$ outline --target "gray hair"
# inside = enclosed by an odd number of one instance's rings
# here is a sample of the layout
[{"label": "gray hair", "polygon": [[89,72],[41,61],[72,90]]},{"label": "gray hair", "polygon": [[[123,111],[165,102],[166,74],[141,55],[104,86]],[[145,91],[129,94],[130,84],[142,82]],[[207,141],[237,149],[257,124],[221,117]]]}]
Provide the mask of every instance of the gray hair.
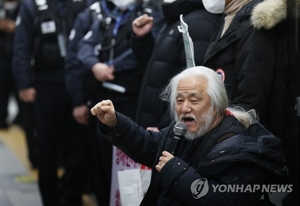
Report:
[{"label": "gray hair", "polygon": [[177,89],[179,82],[183,79],[191,77],[196,78],[205,78],[207,81],[207,88],[206,93],[210,96],[211,100],[211,105],[216,111],[218,116],[224,116],[227,109],[247,128],[258,119],[255,110],[251,110],[248,112],[244,111],[243,109],[238,107],[232,108],[228,108],[228,99],[226,91],[225,86],[220,76],[213,70],[209,68],[202,66],[197,66],[190,68],[186,69],[172,78],[169,83],[162,92],[160,96],[162,100],[169,102],[170,109],[171,115],[174,118],[176,114],[176,101]]}]

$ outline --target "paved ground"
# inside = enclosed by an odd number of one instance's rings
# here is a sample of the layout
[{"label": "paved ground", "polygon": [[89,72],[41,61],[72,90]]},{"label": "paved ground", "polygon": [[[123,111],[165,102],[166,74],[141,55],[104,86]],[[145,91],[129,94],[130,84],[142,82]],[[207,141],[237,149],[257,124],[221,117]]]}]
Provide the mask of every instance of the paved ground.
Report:
[{"label": "paved ground", "polygon": [[[37,180],[37,171],[35,170],[30,171],[30,165],[28,161],[27,156],[26,139],[25,141],[24,133],[20,127],[16,125],[12,125],[8,130],[0,130],[0,206],[42,206],[41,200],[36,180]],[[9,112],[8,122],[12,122],[17,114],[18,108],[15,100],[11,97],[8,110]],[[83,206],[97,206],[95,198],[93,194],[83,194]]]},{"label": "paved ground", "polygon": [[42,206],[40,196],[38,189],[37,184],[33,177],[25,167],[19,160],[12,152],[11,150],[7,148],[5,144],[0,140],[0,206]]}]

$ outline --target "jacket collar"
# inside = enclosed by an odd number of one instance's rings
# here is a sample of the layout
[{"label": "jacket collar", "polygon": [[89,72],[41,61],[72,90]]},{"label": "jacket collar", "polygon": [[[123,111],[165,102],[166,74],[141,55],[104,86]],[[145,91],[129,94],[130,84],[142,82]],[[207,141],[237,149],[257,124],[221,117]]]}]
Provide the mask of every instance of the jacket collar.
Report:
[{"label": "jacket collar", "polygon": [[256,29],[260,29],[262,28],[266,29],[270,29],[274,27],[281,22],[287,18],[287,1],[285,0],[265,0],[258,3],[253,10],[251,16],[251,22],[252,26]]},{"label": "jacket collar", "polygon": [[[244,18],[250,18],[250,25],[255,29],[271,29],[287,18],[287,4],[285,0],[252,0],[252,1],[245,5],[238,13],[236,19],[235,17],[235,22],[237,23],[241,22]],[[234,25],[232,29],[236,29],[238,25]]]}]

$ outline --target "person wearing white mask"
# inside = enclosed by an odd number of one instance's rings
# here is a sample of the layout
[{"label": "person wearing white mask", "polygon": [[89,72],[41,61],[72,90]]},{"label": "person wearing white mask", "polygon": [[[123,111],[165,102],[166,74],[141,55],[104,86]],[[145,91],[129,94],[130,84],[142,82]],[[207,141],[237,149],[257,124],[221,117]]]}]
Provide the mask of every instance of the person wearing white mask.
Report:
[{"label": "person wearing white mask", "polygon": [[[37,157],[38,179],[39,190],[43,206],[79,205],[83,204],[82,195],[86,185],[85,177],[86,173],[85,161],[86,156],[82,146],[85,142],[85,138],[83,138],[80,125],[76,122],[72,116],[72,107],[70,98],[66,92],[64,67],[69,34],[77,14],[89,5],[89,0],[85,1],[71,0],[22,0],[16,22],[13,50],[12,70],[17,84],[19,96],[22,101],[34,104],[33,116],[36,123],[34,133],[36,137],[38,153]],[[56,172],[63,165],[63,177]],[[29,117],[25,117],[27,121]]]},{"label": "person wearing white mask", "polygon": [[125,10],[129,8],[129,7],[133,5],[138,1],[134,0],[111,0],[115,5],[117,7],[121,10]]},{"label": "person wearing white mask", "polygon": [[[6,129],[12,124],[18,124],[24,131],[28,148],[28,159],[31,165],[31,168],[34,169],[37,167],[37,154],[35,130],[34,115],[34,104],[22,101],[18,96],[18,92],[16,87],[16,83],[14,78],[12,69],[13,47],[13,43],[17,16],[19,11],[21,0],[5,0],[0,2],[0,129]],[[17,101],[18,112],[14,120],[7,122],[9,103],[10,94],[14,94],[14,96]]]},{"label": "person wearing white mask", "polygon": [[220,30],[216,32],[208,49],[205,55],[204,65],[216,70],[220,75],[225,83],[229,98],[232,104],[236,104],[242,106],[246,109],[256,109],[260,117],[262,122],[269,126],[267,117],[269,113],[267,109],[270,105],[270,93],[276,65],[276,54],[280,37],[285,34],[281,32],[278,24],[286,18],[286,4],[281,0],[277,0],[273,1],[269,0],[264,1],[258,0],[203,0],[204,7],[211,13],[225,13],[223,25]]},{"label": "person wearing white mask", "polygon": [[[92,139],[95,144],[91,147],[95,148],[96,187],[97,201],[101,206],[113,205],[119,192],[119,187],[116,180],[117,174],[119,169],[116,165],[117,152],[110,142],[97,134],[96,125],[96,119],[91,117],[87,112],[90,106],[96,102],[105,99],[113,99],[117,108],[132,118],[135,118],[137,100],[143,72],[139,67],[130,47],[130,37],[132,30],[131,24],[134,19],[145,13],[153,17],[157,20],[154,27],[161,27],[159,22],[163,19],[160,11],[156,11],[153,7],[140,1],[134,0],[99,0],[99,12],[96,19],[92,21],[89,21],[90,13],[82,17],[82,21],[75,22],[74,31],[78,31],[89,22],[91,22],[87,30],[85,30],[82,40],[78,39],[79,31],[71,40],[71,46],[76,49],[75,53],[76,59],[71,57],[73,66],[70,64],[66,66],[68,80],[67,85],[68,90],[74,104],[73,114],[77,122],[84,124],[89,126]],[[74,65],[75,60],[80,62],[79,66]],[[155,29],[154,36],[157,36],[157,29]],[[79,94],[83,94],[81,98]]]},{"label": "person wearing white mask", "polygon": [[[247,110],[251,109],[255,109],[259,115],[260,121],[267,129],[277,136],[285,140],[286,145],[285,154],[290,153],[291,158],[290,173],[299,174],[294,168],[294,162],[299,162],[299,160],[295,160],[296,153],[290,151],[296,151],[295,144],[291,144],[294,140],[298,138],[294,131],[299,131],[294,114],[295,89],[292,82],[294,69],[289,59],[293,58],[290,54],[289,44],[296,44],[289,41],[289,25],[286,1],[278,0],[202,0],[205,8],[212,13],[224,13],[223,27],[212,37],[211,43],[205,55],[204,61],[204,65],[213,69],[220,75],[224,82],[231,105],[240,106]],[[290,33],[295,33],[293,29]]]},{"label": "person wearing white mask", "polygon": [[160,34],[155,41],[151,34],[153,18],[142,15],[133,22],[133,33],[131,41],[132,48],[141,68],[145,70],[142,83],[137,110],[137,115],[135,121],[143,127],[152,130],[157,131],[169,124],[170,118],[167,105],[158,98],[160,92],[163,86],[167,84],[170,78],[187,67],[186,62],[186,56],[184,46],[183,36],[178,29],[180,22],[180,14],[185,22],[188,26],[190,36],[193,41],[195,62],[196,65],[202,65],[205,52],[209,44],[210,39],[214,32],[216,32],[221,24],[221,20],[220,15],[212,14],[205,10],[201,1],[197,0],[162,0],[161,8],[164,15],[165,23],[164,27],[161,29]]}]

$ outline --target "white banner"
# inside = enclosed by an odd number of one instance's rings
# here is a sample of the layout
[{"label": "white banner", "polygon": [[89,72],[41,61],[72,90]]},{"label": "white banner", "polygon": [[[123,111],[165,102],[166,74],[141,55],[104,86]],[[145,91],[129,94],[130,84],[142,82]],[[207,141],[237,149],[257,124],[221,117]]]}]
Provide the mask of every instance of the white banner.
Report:
[{"label": "white banner", "polygon": [[[135,173],[137,179],[133,180],[132,185],[132,187],[142,184],[143,196],[149,185],[151,173],[151,168],[149,168],[143,165],[136,163],[124,153],[119,149],[113,146],[112,173],[111,187],[110,206],[128,206],[125,203],[122,205],[120,192],[119,185],[118,175],[118,171],[122,171],[126,170],[130,173],[134,172],[139,171],[140,175],[140,176],[136,175],[139,173]],[[142,198],[132,202],[134,203],[134,204],[138,206]],[[139,180],[141,178],[141,182],[134,182],[135,180]],[[140,169],[135,171],[131,169]],[[121,173],[123,174],[127,174],[126,171],[125,173]],[[125,183],[128,184],[128,182]],[[136,189],[139,190],[139,188]],[[128,202],[127,199],[126,202]]]}]

